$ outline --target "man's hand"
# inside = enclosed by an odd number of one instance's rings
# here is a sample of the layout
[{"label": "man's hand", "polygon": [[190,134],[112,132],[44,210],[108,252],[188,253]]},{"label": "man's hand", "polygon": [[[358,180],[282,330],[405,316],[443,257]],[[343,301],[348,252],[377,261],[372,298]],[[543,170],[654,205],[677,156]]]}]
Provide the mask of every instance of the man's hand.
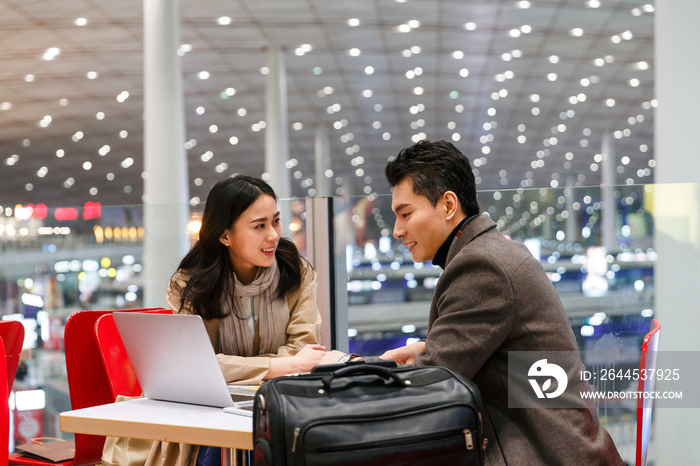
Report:
[{"label": "man's hand", "polygon": [[325,353],[318,365],[336,364],[340,358],[346,354],[346,353],[337,350],[333,350]]},{"label": "man's hand", "polygon": [[420,341],[409,345],[391,350],[390,350],[381,355],[380,359],[392,360],[399,364],[415,364],[415,360],[417,355],[425,351],[425,342]]}]

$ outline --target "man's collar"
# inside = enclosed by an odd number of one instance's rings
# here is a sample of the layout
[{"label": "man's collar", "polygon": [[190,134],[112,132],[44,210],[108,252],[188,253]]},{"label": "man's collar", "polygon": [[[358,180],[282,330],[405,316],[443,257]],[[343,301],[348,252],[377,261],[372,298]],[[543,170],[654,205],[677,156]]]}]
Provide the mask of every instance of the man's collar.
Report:
[{"label": "man's collar", "polygon": [[465,224],[476,216],[475,215],[471,217],[465,217],[453,230],[438,250],[433,259],[432,264],[440,267],[443,269],[445,268],[448,252],[453,240],[457,235]]}]

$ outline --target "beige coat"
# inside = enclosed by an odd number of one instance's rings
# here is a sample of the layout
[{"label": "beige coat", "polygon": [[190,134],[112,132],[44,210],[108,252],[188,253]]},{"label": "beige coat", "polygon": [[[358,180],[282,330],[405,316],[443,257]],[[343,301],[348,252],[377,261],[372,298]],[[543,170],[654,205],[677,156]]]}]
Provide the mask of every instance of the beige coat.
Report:
[{"label": "beige coat", "polygon": [[[487,216],[479,216],[464,226],[460,236],[455,238],[450,247],[445,268],[436,287],[431,304],[425,352],[417,357],[416,364],[444,366],[473,381],[480,390],[483,401],[485,435],[489,442],[486,449],[486,466],[521,465],[566,466],[574,464],[608,466],[624,465],[610,436],[600,424],[593,409],[580,402],[581,409],[508,409],[508,352],[513,351],[577,351],[577,346],[571,326],[556,291],[539,263],[521,243],[507,239],[497,231],[495,223]],[[573,397],[567,401],[577,403]],[[561,398],[571,397],[565,393]]]},{"label": "beige coat", "polygon": [[[286,344],[278,348],[276,353],[262,354],[251,357],[230,356],[219,353],[219,333],[220,319],[214,319],[204,322],[225,379],[228,383],[259,384],[269,371],[270,359],[274,357],[293,356],[306,344],[319,344],[321,319],[316,303],[316,273],[307,261],[302,260],[302,276],[300,288],[296,292],[286,295],[290,313],[286,331],[287,335]],[[145,466],[194,466],[200,446],[186,444],[155,441],[152,447]],[[193,313],[189,305],[180,310],[180,291],[186,283],[187,277],[186,273],[178,272],[171,279],[166,292],[166,300],[174,312]],[[241,325],[247,325],[244,320]]]}]

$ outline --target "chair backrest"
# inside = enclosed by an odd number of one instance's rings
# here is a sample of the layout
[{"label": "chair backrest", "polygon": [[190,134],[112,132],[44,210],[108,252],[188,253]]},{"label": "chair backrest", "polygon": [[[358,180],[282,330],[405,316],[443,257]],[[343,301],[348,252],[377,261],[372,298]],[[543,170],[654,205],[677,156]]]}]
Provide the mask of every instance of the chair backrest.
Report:
[{"label": "chair backrest", "polygon": [[[0,466],[8,466],[8,450],[10,430],[10,414],[8,402],[9,394],[8,384],[7,380],[8,374],[6,366],[6,358],[0,358],[0,443]],[[1,338],[0,339],[0,351],[4,353],[5,351],[5,347]]]},{"label": "chair backrest", "polygon": [[3,341],[6,366],[6,383],[8,388],[7,395],[11,392],[23,344],[25,331],[23,325],[18,321],[0,321],[0,337]]},{"label": "chair backrest", "polygon": [[[646,466],[648,445],[650,436],[652,408],[653,406],[653,398],[640,397],[637,403],[637,424],[636,447],[636,466]],[[642,346],[640,362],[640,374],[643,373],[649,374],[650,371],[655,371],[657,363],[657,352],[659,343],[660,331],[660,324],[656,319],[652,319],[649,332],[644,338]],[[656,377],[649,377],[645,380],[640,379],[638,383],[638,392],[645,392],[649,393],[654,391]]]},{"label": "chair backrest", "polygon": [[[64,339],[67,374],[72,410],[112,403],[113,401],[108,379],[104,368],[97,344],[94,331],[95,323],[100,316],[112,313],[112,309],[102,311],[78,311],[71,315],[66,323]],[[86,466],[100,464],[105,437],[81,434],[75,434],[75,455],[72,466]],[[131,309],[126,312],[141,312],[147,309]]]},{"label": "chair backrest", "polygon": [[[138,396],[142,394],[142,390],[136,376],[111,314],[101,316],[97,319],[94,330],[98,348],[109,384],[113,400],[115,402],[118,395],[131,396]],[[157,309],[143,312],[163,314],[173,314],[171,309]]]}]

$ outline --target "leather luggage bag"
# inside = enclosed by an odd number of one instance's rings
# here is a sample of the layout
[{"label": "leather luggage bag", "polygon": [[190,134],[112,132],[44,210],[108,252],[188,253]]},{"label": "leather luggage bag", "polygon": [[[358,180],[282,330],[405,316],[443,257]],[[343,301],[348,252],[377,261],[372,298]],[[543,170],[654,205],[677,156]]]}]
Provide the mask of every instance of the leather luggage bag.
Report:
[{"label": "leather luggage bag", "polygon": [[329,373],[319,373],[274,379],[260,386],[254,404],[253,420],[254,442],[254,465],[259,466],[343,466],[368,465],[397,466],[401,465],[480,466],[484,464],[484,450],[486,442],[483,436],[480,393],[473,383],[442,367],[407,367],[390,369],[369,364],[351,365]]}]

